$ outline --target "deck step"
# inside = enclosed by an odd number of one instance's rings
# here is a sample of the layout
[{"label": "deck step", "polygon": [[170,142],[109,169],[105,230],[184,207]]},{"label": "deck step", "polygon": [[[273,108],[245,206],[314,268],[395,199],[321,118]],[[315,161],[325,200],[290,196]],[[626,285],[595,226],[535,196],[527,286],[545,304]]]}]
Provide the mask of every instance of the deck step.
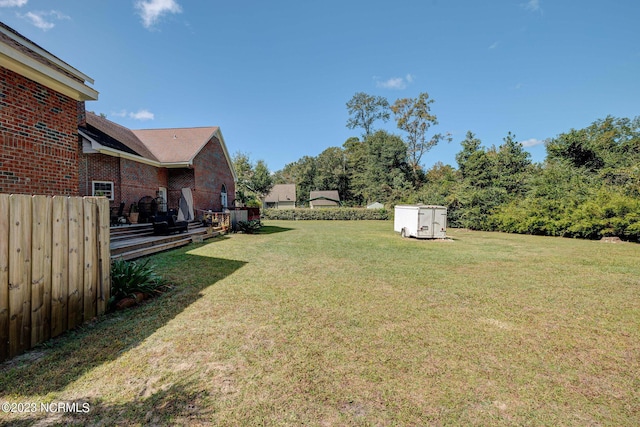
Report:
[{"label": "deck step", "polygon": [[163,251],[183,246],[189,244],[192,240],[190,236],[181,239],[163,243],[151,246],[130,250],[115,255],[112,251],[111,259],[118,259],[131,260]]},{"label": "deck step", "polygon": [[127,260],[133,259],[174,248],[186,245],[194,241],[201,241],[222,234],[223,230],[219,229],[214,229],[212,233],[208,233],[209,229],[198,222],[192,222],[189,226],[189,231],[177,234],[161,235],[154,235],[152,225],[148,224],[129,226],[111,227],[111,259],[121,258]]}]

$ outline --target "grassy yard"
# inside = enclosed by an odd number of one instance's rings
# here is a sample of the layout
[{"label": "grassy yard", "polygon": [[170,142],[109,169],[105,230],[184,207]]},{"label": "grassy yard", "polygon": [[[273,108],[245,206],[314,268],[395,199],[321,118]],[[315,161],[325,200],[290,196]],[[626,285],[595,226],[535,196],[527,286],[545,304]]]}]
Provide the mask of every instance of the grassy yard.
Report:
[{"label": "grassy yard", "polygon": [[234,235],[151,257],[160,272],[177,285],[173,291],[132,310],[113,314],[0,367],[0,402],[89,402],[89,413],[33,413],[16,416],[0,412],[0,425],[31,425],[34,421],[104,425],[299,425],[324,426],[459,425],[640,426],[640,245],[450,230],[451,242],[400,239],[389,222],[272,222],[258,235]]}]

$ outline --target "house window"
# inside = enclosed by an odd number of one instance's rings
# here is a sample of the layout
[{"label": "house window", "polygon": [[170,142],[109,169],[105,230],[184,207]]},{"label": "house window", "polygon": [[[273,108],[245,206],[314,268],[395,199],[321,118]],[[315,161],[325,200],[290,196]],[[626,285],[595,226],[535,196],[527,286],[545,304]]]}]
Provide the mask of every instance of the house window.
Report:
[{"label": "house window", "polygon": [[92,181],[92,196],[104,196],[110,200],[114,200],[114,186],[113,182],[101,181]]}]

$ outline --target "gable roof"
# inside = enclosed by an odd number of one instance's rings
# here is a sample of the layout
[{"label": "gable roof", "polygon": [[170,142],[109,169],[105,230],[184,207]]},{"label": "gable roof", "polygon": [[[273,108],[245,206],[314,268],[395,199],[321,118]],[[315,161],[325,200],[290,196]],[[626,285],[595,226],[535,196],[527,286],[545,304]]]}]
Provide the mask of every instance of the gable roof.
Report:
[{"label": "gable roof", "polygon": [[178,128],[162,129],[131,130],[94,113],[87,111],[86,116],[87,127],[79,128],[79,133],[92,143],[92,148],[103,154],[119,157],[127,157],[132,160],[153,165],[157,167],[179,168],[192,166],[194,159],[214,136],[218,140],[235,181],[237,181],[237,176],[219,127]]},{"label": "gable roof", "polygon": [[144,144],[147,149],[151,151],[158,160],[163,163],[172,163],[191,162],[194,158],[204,147],[213,136],[219,131],[219,127],[198,127],[196,128],[181,128],[159,129],[131,130],[131,132]]},{"label": "gable roof", "polygon": [[21,75],[78,101],[98,100],[98,92],[85,84],[88,83],[93,84],[94,80],[58,58],[0,21],[0,56],[2,67],[9,69]]},{"label": "gable roof", "polygon": [[95,139],[95,141],[104,146],[123,152],[140,156],[153,161],[159,162],[159,160],[131,130],[94,113],[87,110],[86,115],[87,128],[82,130]]},{"label": "gable roof", "polygon": [[309,202],[314,202],[314,205],[320,206],[324,205],[326,206],[340,204],[339,194],[337,190],[329,190],[325,191],[311,191],[310,194]]},{"label": "gable roof", "polygon": [[282,202],[289,201],[296,202],[296,191],[295,184],[276,184],[265,198],[265,202]]}]

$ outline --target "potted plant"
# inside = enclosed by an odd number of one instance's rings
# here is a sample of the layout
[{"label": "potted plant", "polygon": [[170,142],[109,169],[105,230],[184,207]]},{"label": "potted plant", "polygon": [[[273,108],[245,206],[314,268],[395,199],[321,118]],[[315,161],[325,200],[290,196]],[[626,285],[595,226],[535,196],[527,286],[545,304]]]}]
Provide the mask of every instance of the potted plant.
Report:
[{"label": "potted plant", "polygon": [[137,224],[138,222],[139,214],[138,209],[136,204],[135,203],[131,205],[130,209],[129,218],[129,222],[133,224]]}]

